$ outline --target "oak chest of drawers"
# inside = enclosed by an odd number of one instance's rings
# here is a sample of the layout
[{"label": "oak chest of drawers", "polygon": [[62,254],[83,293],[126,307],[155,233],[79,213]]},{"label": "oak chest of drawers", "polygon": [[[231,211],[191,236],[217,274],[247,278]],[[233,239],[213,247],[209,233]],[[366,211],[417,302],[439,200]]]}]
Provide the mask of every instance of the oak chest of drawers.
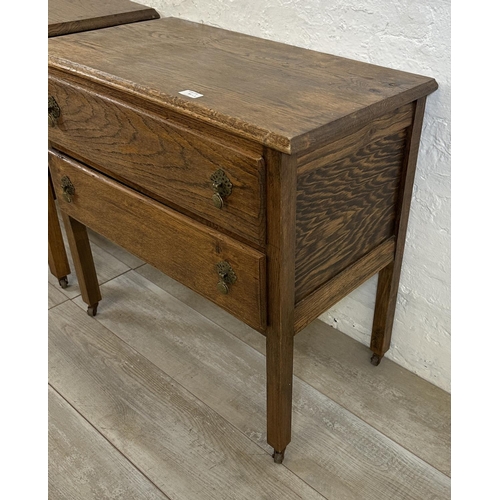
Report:
[{"label": "oak chest of drawers", "polygon": [[82,293],[91,314],[95,314],[100,295],[85,227],[90,227],[211,300],[266,336],[267,352],[267,437],[276,462],[281,462],[291,437],[293,338],[306,325],[374,274],[379,274],[372,338],[373,363],[377,365],[389,347],[426,95],[437,89],[436,81],[429,78],[336,57],[173,18],[72,35],[49,41],[49,110],[50,170],[61,207]]}]

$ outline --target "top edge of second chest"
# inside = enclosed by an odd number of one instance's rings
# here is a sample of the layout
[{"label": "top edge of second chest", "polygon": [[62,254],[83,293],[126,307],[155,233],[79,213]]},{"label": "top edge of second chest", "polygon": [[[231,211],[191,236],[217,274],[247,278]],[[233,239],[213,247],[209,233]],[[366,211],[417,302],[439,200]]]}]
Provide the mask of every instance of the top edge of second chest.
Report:
[{"label": "top edge of second chest", "polygon": [[247,142],[288,154],[303,153],[348,134],[387,114],[428,95],[438,88],[433,78],[366,63],[171,17],[68,35],[49,39],[49,76],[71,82],[120,99],[167,118],[172,115],[185,121],[186,126],[218,130]]}]

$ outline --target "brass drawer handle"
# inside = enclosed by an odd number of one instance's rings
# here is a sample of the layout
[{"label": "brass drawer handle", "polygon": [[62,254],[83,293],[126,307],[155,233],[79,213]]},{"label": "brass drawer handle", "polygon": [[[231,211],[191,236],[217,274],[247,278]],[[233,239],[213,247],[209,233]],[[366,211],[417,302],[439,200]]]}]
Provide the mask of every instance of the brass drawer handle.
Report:
[{"label": "brass drawer handle", "polygon": [[61,185],[64,199],[69,203],[71,203],[74,195],[75,193],[75,188],[68,176],[63,176],[61,180]]},{"label": "brass drawer handle", "polygon": [[213,203],[217,208],[222,209],[224,201],[223,198],[227,197],[231,194],[233,185],[225,173],[222,169],[219,169],[213,173],[210,178],[212,182],[212,186],[214,191],[212,198]]},{"label": "brass drawer handle", "polygon": [[219,276],[219,280],[217,284],[217,288],[220,293],[225,294],[229,294],[229,285],[234,283],[237,279],[236,275],[233,270],[229,263],[225,261],[220,261],[216,266],[216,270]]},{"label": "brass drawer handle", "polygon": [[48,124],[50,127],[54,127],[56,125],[57,121],[61,114],[60,109],[54,97],[50,96],[48,98]]}]

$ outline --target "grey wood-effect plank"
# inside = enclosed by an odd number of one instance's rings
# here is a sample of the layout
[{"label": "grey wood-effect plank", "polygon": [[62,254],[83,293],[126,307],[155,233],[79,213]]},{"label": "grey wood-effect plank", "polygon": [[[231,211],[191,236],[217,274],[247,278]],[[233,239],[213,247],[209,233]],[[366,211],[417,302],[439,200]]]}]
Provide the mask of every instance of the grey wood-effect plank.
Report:
[{"label": "grey wood-effect plank", "polygon": [[[49,383],[80,413],[139,469],[145,472],[153,483],[173,500],[224,499],[252,500],[285,498],[294,499],[319,499],[324,498],[287,469],[274,464],[269,455],[161,370],[80,309],[72,302],[68,301],[49,311]],[[164,318],[165,311],[157,310],[156,317]]]},{"label": "grey wood-effect plank", "polygon": [[[294,374],[387,436],[447,475],[451,476],[451,398],[448,393],[420,378],[387,359],[376,368],[369,363],[370,351],[367,347],[332,328],[320,320],[316,320],[295,337],[294,364]],[[137,269],[138,273],[227,330],[263,354],[265,353],[265,338],[259,333],[184,286],[150,266],[146,265]]]},{"label": "grey wood-effect plank", "polygon": [[[131,271],[105,284],[102,288],[103,299],[100,313],[96,319],[221,415],[265,450],[271,451],[266,442],[265,401],[265,356],[135,272]],[[300,379],[294,378],[293,440],[287,448],[286,466],[325,497],[335,499],[367,498],[374,499],[449,499],[450,487],[449,478],[376,430]]]},{"label": "grey wood-effect plank", "polygon": [[49,500],[128,500],[133,499],[156,500],[168,500],[168,498],[107,441],[56,392],[49,385],[48,398],[49,420],[48,438],[49,478]]},{"label": "grey wood-effect plank", "polygon": [[48,309],[49,309],[69,299],[68,298],[68,297],[60,291],[60,290],[50,283],[48,283]]},{"label": "grey wood-effect plank", "polygon": [[144,261],[135,256],[116,244],[104,237],[95,232],[88,228],[89,239],[93,244],[98,246],[126,265],[129,269],[134,269],[140,266],[144,265]]}]

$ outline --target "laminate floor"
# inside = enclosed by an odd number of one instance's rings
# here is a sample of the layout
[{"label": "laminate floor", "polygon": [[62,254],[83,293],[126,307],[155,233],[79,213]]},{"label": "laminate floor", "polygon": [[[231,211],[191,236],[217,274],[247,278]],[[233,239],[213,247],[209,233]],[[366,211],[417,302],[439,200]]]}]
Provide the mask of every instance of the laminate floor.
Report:
[{"label": "laminate floor", "polygon": [[74,273],[69,276],[70,286],[63,291],[49,272],[49,499],[159,499],[182,500],[211,499],[313,499],[426,500],[450,498],[450,395],[386,359],[377,367],[371,366],[369,349],[318,320],[296,336],[294,382],[293,435],[282,466],[274,464],[265,434],[265,338],[203,298],[98,235],[90,233],[103,300],[94,319],[86,314]]}]

